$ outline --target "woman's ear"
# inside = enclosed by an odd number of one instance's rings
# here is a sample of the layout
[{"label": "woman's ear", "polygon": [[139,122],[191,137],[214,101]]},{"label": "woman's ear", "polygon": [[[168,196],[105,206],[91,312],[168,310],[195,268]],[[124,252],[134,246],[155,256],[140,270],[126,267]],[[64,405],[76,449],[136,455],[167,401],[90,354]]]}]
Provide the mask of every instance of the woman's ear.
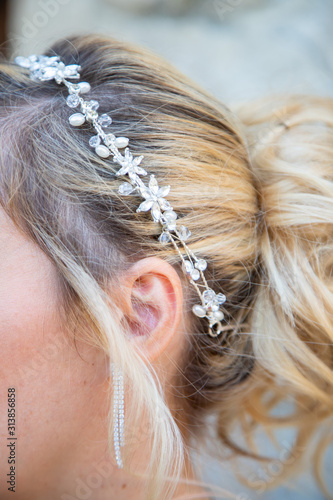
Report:
[{"label": "woman's ear", "polygon": [[130,341],[134,343],[149,361],[154,361],[171,348],[172,342],[179,334],[179,327],[182,316],[183,306],[183,297],[181,281],[175,269],[168,262],[156,257],[149,257],[140,260],[133,265],[123,276],[121,280],[121,308],[129,326]]}]

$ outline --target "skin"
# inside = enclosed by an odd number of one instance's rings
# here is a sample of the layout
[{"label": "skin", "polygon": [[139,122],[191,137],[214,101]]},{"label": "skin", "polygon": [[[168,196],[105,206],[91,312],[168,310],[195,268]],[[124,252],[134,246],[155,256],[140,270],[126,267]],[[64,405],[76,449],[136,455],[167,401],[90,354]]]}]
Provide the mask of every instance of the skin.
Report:
[{"label": "skin", "polygon": [[[15,497],[16,500],[70,500],[79,499],[106,500],[111,498],[144,500],[142,489],[137,480],[124,471],[118,469],[113,458],[107,454],[107,429],[106,418],[108,407],[106,395],[109,387],[108,365],[104,353],[79,341],[76,348],[66,334],[57,314],[56,273],[53,264],[41,250],[15,227],[4,211],[0,209],[0,391],[0,498],[4,500]],[[146,258],[136,263],[123,281],[130,287],[122,305],[125,314],[140,322],[133,322],[133,343],[142,349],[158,373],[171,378],[176,359],[180,356],[184,332],[182,328],[182,290],[178,275],[169,264],[159,258]],[[16,457],[16,493],[9,492],[5,478],[9,470],[8,458],[7,401],[8,388],[14,388],[16,395],[15,449]],[[207,493],[198,487],[186,488],[180,484],[174,499],[197,498],[208,500]],[[133,310],[131,298],[134,294],[153,304],[149,318],[139,309]],[[191,463],[186,461],[182,477],[196,479]],[[142,463],[148,460],[146,450],[139,447],[135,459]],[[148,329],[150,335],[144,335],[138,329],[138,323]]]}]

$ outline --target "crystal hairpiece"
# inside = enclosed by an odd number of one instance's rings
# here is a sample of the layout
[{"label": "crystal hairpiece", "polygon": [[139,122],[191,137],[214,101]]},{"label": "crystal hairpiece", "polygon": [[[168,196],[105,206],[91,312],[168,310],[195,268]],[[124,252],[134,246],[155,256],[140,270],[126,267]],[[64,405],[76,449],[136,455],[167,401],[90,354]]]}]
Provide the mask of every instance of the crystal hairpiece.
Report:
[{"label": "crystal hairpiece", "polygon": [[[177,215],[170,204],[165,198],[170,190],[170,186],[159,187],[154,174],[150,175],[149,185],[144,184],[140,176],[146,176],[148,172],[139,166],[144,156],[133,157],[128,147],[129,139],[125,137],[117,137],[111,133],[103,131],[112,124],[112,118],[107,114],[98,115],[99,102],[95,100],[86,101],[80,96],[92,90],[90,84],[86,82],[71,83],[67,80],[79,80],[81,67],[75,64],[65,65],[58,56],[31,55],[27,58],[19,56],[15,58],[15,63],[30,71],[30,78],[36,81],[44,81],[55,80],[57,84],[64,84],[67,88],[69,94],[66,99],[67,105],[71,108],[76,108],[80,106],[80,111],[69,116],[69,123],[73,126],[80,126],[87,122],[91,122],[96,132],[89,140],[89,144],[101,158],[108,158],[112,153],[114,162],[122,166],[117,172],[117,176],[128,176],[130,182],[123,182],[118,189],[119,194],[126,196],[131,195],[138,195],[145,199],[136,210],[136,212],[145,212],[150,210],[154,220],[162,225],[163,230],[159,238],[160,243],[165,244],[172,243],[183,262],[182,269],[187,275],[191,284],[195,287],[202,303],[194,305],[192,310],[195,315],[201,318],[207,318],[209,325],[208,334],[213,337],[218,336],[222,331],[221,321],[225,316],[219,308],[226,300],[226,296],[221,293],[216,294],[208,285],[203,273],[207,266],[207,261],[201,258],[198,259],[185,243],[192,233],[184,225],[176,226]],[[178,247],[177,242],[181,243],[185,248],[188,259],[184,259]],[[204,284],[199,286],[196,281],[201,277]],[[125,149],[123,156],[118,149]],[[205,288],[205,292],[201,293],[200,286]]]}]

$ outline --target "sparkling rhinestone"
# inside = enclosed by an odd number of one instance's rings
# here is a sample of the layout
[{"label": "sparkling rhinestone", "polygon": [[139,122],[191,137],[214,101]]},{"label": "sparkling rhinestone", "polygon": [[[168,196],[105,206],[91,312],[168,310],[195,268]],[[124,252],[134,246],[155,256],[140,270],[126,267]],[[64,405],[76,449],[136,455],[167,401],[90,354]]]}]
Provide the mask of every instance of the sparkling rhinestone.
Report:
[{"label": "sparkling rhinestone", "polygon": [[99,117],[98,122],[102,127],[108,127],[112,122],[112,120],[110,116],[106,114],[103,114]]},{"label": "sparkling rhinestone", "polygon": [[219,304],[223,304],[226,300],[226,296],[222,293],[219,293],[217,296],[217,300]]},{"label": "sparkling rhinestone", "polygon": [[177,219],[177,213],[172,210],[168,210],[163,213],[163,215],[165,219],[169,224],[170,221],[170,223]]},{"label": "sparkling rhinestone", "polygon": [[85,123],[85,117],[83,114],[79,113],[75,113],[69,117],[69,121],[72,126],[79,126]]},{"label": "sparkling rhinestone", "polygon": [[127,147],[129,143],[129,139],[125,137],[119,137],[115,139],[115,145],[116,147],[121,149]]},{"label": "sparkling rhinestone", "polygon": [[204,271],[207,267],[207,263],[204,259],[200,259],[195,263],[195,267],[199,270]]},{"label": "sparkling rhinestone", "polygon": [[204,307],[200,305],[194,305],[192,308],[193,313],[197,316],[200,317],[205,317],[206,315],[206,311]]},{"label": "sparkling rhinestone", "polygon": [[190,274],[192,279],[194,280],[198,280],[200,277],[200,273],[197,269],[193,269]]},{"label": "sparkling rhinestone", "polygon": [[182,267],[184,271],[185,269],[185,272],[191,272],[193,269],[193,265],[189,260],[185,260],[185,262],[183,262]]},{"label": "sparkling rhinestone", "polygon": [[184,241],[185,241],[190,237],[191,233],[191,232],[186,226],[182,225],[178,228],[178,232],[180,236],[180,238]]},{"label": "sparkling rhinestone", "polygon": [[74,108],[78,106],[80,102],[80,99],[78,95],[76,94],[71,94],[67,97],[66,101],[68,106],[72,108]]},{"label": "sparkling rhinestone", "polygon": [[147,211],[151,209],[152,205],[153,202],[150,200],[146,200],[145,202],[144,200],[136,210],[136,212]]},{"label": "sparkling rhinestone", "polygon": [[80,92],[84,94],[84,93],[88,93],[91,89],[91,87],[89,83],[87,82],[80,82],[76,85],[79,87]]},{"label": "sparkling rhinestone", "polygon": [[160,207],[159,207],[158,203],[154,203],[152,209],[151,208],[151,213],[155,222],[159,222],[161,215]]},{"label": "sparkling rhinestone", "polygon": [[92,136],[89,140],[89,145],[94,148],[95,148],[101,143],[101,139],[100,139],[99,135],[94,135],[96,136]]},{"label": "sparkling rhinestone", "polygon": [[215,293],[212,289],[208,289],[203,292],[203,298],[205,302],[206,303],[212,301],[215,297]]},{"label": "sparkling rhinestone", "polygon": [[126,196],[127,195],[131,194],[133,192],[134,188],[130,183],[126,182],[124,182],[119,186],[118,193]]},{"label": "sparkling rhinestone", "polygon": [[103,158],[107,158],[110,154],[110,152],[108,148],[106,146],[102,145],[98,145],[95,150],[98,155]]},{"label": "sparkling rhinestone", "polygon": [[159,240],[162,244],[166,244],[170,242],[171,242],[171,240],[170,236],[167,232],[163,231],[158,239],[159,239]]}]

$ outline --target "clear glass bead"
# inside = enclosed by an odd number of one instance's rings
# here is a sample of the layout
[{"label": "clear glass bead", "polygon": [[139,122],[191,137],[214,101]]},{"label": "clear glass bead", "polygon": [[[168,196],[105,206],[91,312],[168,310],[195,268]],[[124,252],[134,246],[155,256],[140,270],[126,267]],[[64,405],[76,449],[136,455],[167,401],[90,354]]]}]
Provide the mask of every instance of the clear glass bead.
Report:
[{"label": "clear glass bead", "polygon": [[74,108],[78,106],[80,102],[80,99],[78,95],[76,94],[71,94],[67,97],[66,101],[68,106],[72,108]]},{"label": "clear glass bead", "polygon": [[168,230],[170,231],[174,231],[176,228],[176,222],[174,221],[172,221],[168,223],[167,226]]},{"label": "clear glass bead", "polygon": [[204,259],[200,259],[195,263],[195,267],[200,270],[203,271],[207,268],[207,263]]},{"label": "clear glass bead", "polygon": [[99,105],[98,101],[94,100],[90,100],[89,102],[89,106],[91,110],[97,111],[98,107],[99,109]]},{"label": "clear glass bead", "polygon": [[205,302],[206,303],[212,301],[215,297],[215,293],[212,289],[208,289],[203,292],[203,298]]},{"label": "clear glass bead", "polygon": [[110,116],[106,114],[103,114],[99,117],[98,122],[102,127],[108,127],[112,122],[112,120]]},{"label": "clear glass bead", "polygon": [[167,223],[171,223],[177,219],[177,215],[175,211],[171,210],[168,210],[163,213],[164,219],[165,219]]},{"label": "clear glass bead", "polygon": [[158,238],[161,243],[163,244],[167,244],[167,243],[171,242],[171,240],[170,235],[166,232],[162,232],[162,233],[159,238]]},{"label": "clear glass bead", "polygon": [[100,139],[99,135],[94,135],[96,136],[92,136],[89,140],[89,145],[94,148],[95,148],[101,143],[101,139]]},{"label": "clear glass bead", "polygon": [[217,296],[217,300],[219,304],[223,304],[226,300],[226,296],[222,293],[218,293]]},{"label": "clear glass bead", "polygon": [[178,232],[180,236],[180,238],[184,241],[185,241],[190,237],[191,233],[191,232],[186,226],[182,225],[178,228]]},{"label": "clear glass bead", "polygon": [[184,271],[189,273],[190,272],[193,270],[193,265],[189,260],[185,260],[185,262],[183,262],[182,267]]},{"label": "clear glass bead", "polygon": [[125,195],[125,196],[130,194],[132,193],[134,189],[132,185],[130,183],[126,182],[125,182],[120,185],[118,190],[119,194]]},{"label": "clear glass bead", "polygon": [[194,280],[198,280],[200,277],[200,272],[196,269],[192,269],[191,273],[190,274],[192,279]]}]

